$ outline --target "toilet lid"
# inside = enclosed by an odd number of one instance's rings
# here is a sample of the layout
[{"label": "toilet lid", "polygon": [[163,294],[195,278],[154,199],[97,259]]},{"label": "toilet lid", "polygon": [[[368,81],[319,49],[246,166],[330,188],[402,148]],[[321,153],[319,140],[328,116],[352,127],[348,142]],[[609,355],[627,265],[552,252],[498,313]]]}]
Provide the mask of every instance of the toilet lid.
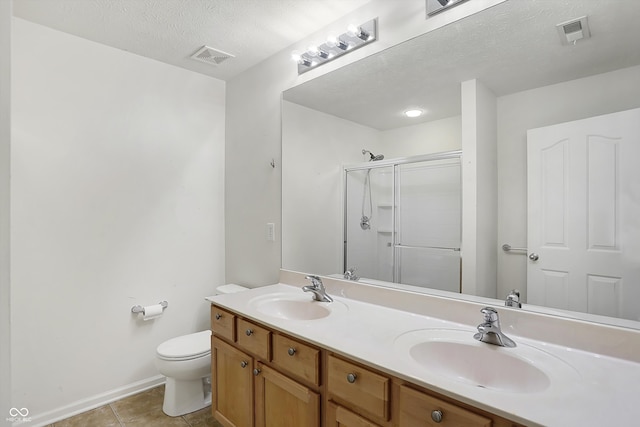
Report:
[{"label": "toilet lid", "polygon": [[164,359],[188,359],[195,358],[210,354],[211,340],[210,342],[211,333],[210,329],[196,333],[186,335],[170,339],[164,342],[157,347],[157,355]]}]

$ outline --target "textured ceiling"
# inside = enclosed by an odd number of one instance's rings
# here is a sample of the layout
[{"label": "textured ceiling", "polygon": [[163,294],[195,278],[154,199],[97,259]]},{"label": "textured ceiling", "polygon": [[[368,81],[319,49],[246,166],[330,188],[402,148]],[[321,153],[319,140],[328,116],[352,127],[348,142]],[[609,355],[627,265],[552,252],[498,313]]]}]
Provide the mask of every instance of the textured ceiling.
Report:
[{"label": "textured ceiling", "polygon": [[[640,64],[640,0],[511,0],[494,7],[315,79],[285,92],[285,99],[381,130],[410,125],[460,114],[460,82],[476,78],[499,96]],[[570,45],[561,45],[556,25],[587,14],[592,37]],[[426,109],[428,114],[417,120],[404,117],[401,112],[410,107]]]},{"label": "textured ceiling", "polygon": [[[214,77],[227,80],[338,19],[368,2],[370,0],[14,0],[14,15],[21,18],[90,40]],[[204,44],[236,56],[218,65],[205,64],[188,58]]]}]

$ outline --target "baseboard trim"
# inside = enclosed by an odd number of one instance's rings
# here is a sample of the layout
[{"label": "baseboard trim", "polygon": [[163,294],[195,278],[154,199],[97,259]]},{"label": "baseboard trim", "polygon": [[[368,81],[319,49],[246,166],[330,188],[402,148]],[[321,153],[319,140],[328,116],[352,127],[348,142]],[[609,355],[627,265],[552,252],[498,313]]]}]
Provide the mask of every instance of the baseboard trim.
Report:
[{"label": "baseboard trim", "polygon": [[29,427],[42,427],[73,416],[99,407],[121,399],[141,392],[165,383],[165,377],[160,375],[149,378],[114,389],[70,404],[35,416],[30,416],[30,420]]}]

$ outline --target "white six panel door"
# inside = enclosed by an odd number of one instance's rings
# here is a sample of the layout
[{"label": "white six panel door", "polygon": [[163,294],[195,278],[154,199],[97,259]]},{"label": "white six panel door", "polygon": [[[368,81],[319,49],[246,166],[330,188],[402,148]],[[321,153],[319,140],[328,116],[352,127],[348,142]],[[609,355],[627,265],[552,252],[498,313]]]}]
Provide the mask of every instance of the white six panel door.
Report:
[{"label": "white six panel door", "polygon": [[527,303],[636,320],[640,320],[640,202],[640,109],[625,111],[531,130],[527,132],[528,156],[528,244]]}]

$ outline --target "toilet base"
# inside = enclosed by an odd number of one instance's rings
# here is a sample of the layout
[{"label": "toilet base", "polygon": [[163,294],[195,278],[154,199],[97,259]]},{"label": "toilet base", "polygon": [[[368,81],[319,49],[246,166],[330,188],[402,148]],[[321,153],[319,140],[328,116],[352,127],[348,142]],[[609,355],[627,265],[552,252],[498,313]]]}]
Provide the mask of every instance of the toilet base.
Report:
[{"label": "toilet base", "polygon": [[174,417],[183,415],[203,409],[211,404],[211,388],[210,377],[201,378],[196,380],[179,380],[167,377],[165,385],[163,408],[163,412],[168,415]]}]

